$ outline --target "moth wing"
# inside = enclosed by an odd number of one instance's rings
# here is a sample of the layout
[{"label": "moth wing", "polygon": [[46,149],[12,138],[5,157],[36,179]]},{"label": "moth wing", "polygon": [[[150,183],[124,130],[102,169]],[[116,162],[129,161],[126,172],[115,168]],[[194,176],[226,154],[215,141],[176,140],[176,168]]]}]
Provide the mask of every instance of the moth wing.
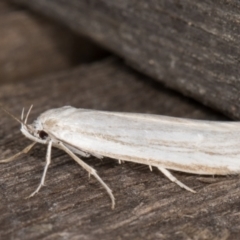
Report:
[{"label": "moth wing", "polygon": [[44,127],[59,140],[84,152],[129,161],[170,169],[201,174],[225,174],[231,171],[240,172],[240,153],[239,149],[240,137],[240,123],[236,122],[217,122],[193,120],[146,114],[139,114],[108,112],[71,108],[71,107],[58,109],[58,113],[49,113],[48,117],[44,119]]}]

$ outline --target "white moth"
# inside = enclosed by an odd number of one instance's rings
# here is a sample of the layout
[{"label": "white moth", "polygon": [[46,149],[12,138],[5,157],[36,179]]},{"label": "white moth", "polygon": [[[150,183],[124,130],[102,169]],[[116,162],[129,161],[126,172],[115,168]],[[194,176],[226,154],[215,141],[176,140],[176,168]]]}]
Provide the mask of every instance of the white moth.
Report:
[{"label": "white moth", "polygon": [[156,167],[166,176],[181,187],[192,192],[196,192],[182,183],[173,176],[167,169],[197,174],[214,175],[212,174],[222,175],[240,173],[240,122],[219,122],[194,120],[162,116],[145,114],[124,113],[79,109],[69,106],[48,110],[40,115],[32,124],[26,124],[31,108],[29,110],[24,121],[24,111],[22,112],[21,121],[17,119],[5,109],[4,110],[21,123],[21,132],[28,138],[34,142],[17,154],[10,158],[1,161],[4,162],[10,162],[23,153],[27,153],[36,143],[48,144],[47,148],[46,163],[41,181],[38,187],[30,196],[36,194],[44,184],[47,170],[51,160],[51,150],[53,146],[63,150],[68,154],[91,175],[95,177],[106,190],[110,197],[112,202],[112,209],[115,205],[115,200],[111,190],[103,181],[99,176],[94,169],[81,160],[77,155],[88,157],[92,155],[99,158],[106,157],[118,159],[120,164],[123,160],[148,165],[152,170],[152,166]]}]

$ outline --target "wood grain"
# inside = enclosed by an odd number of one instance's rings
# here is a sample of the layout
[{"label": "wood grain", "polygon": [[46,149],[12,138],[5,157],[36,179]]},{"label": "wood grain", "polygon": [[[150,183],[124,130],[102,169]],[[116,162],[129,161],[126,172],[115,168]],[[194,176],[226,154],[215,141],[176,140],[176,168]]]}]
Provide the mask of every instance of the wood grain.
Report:
[{"label": "wood grain", "polygon": [[239,1],[213,1],[165,0],[149,1],[141,0],[137,1],[127,0],[119,1],[105,0],[101,1],[95,0],[89,1],[67,0],[54,0],[50,2],[46,0],[13,0],[16,2],[57,20],[78,32],[90,37],[123,58],[130,65],[139,71],[148,75],[174,89],[222,112],[236,119],[240,119],[240,83],[239,78],[240,74],[239,61],[240,50],[239,45],[240,30],[239,25],[239,17],[240,5]]},{"label": "wood grain", "polygon": [[[151,173],[147,166],[129,163],[119,165],[117,161],[112,159],[104,159],[100,161],[94,157],[84,160],[96,169],[105,182],[113,189],[116,200],[116,210],[111,210],[109,197],[94,178],[89,179],[87,173],[65,154],[59,150],[54,149],[52,155],[52,162],[46,180],[46,186],[33,198],[25,199],[37,186],[41,177],[45,158],[46,146],[38,145],[27,155],[14,162],[0,165],[0,239],[7,239],[145,239],[238,239],[240,215],[239,210],[239,189],[240,185],[238,176],[216,177],[206,177],[174,172],[174,176],[197,191],[196,195],[185,191],[167,179],[155,169]],[[118,111],[143,112],[201,119],[212,119],[226,120],[226,118],[204,107],[193,101],[167,89],[162,85],[151,80],[130,69],[117,59],[111,59],[97,63],[90,64],[56,74],[21,82],[14,84],[6,84],[0,87],[0,102],[7,106],[15,115],[19,116],[22,108],[34,104],[33,110],[30,117],[30,122],[46,109],[67,105],[78,107]],[[19,125],[0,110],[0,158],[5,158],[23,149],[30,142],[20,134]]]},{"label": "wood grain", "polygon": [[[94,178],[89,179],[87,173],[62,151],[54,149],[52,153],[52,163],[47,175],[46,184],[34,198],[25,199],[38,185],[42,174],[47,146],[37,145],[29,154],[11,163],[0,165],[0,239],[140,239],[239,239],[239,176],[209,177],[173,172],[178,179],[197,190],[197,194],[186,192],[168,180],[156,169],[150,172],[148,167],[131,163],[119,164],[115,159],[105,159],[101,161],[93,157],[84,160],[96,169],[105,182],[113,189],[116,200],[116,209],[112,212],[109,197]],[[4,74],[2,65],[17,62],[19,66],[12,71],[4,72],[6,81],[0,80],[0,103],[4,104],[14,115],[19,116],[22,108],[35,104],[30,117],[30,122],[46,109],[67,105],[104,110],[153,113],[182,117],[217,120],[227,120],[225,117],[193,101],[167,89],[161,84],[132,70],[121,61],[115,58],[72,68],[79,61],[74,56],[80,56],[84,48],[77,49],[66,44],[70,38],[74,42],[78,37],[60,25],[42,18],[19,7],[15,7],[0,2],[0,32],[5,34],[0,36],[0,56],[5,56],[0,62],[0,74]],[[106,1],[96,2],[75,1],[76,15],[70,14],[73,1],[33,1],[26,2],[40,12],[59,20],[79,32],[83,32],[129,61],[128,55],[132,50],[133,56],[148,56],[150,46],[145,47],[146,39],[136,38],[131,34],[133,23],[137,32],[141,24],[145,28],[156,14],[144,15],[142,2],[129,4],[125,1],[111,3]],[[13,155],[31,143],[20,134],[18,123],[0,111],[0,159]],[[227,95],[222,90],[226,88],[234,97],[238,90],[232,91],[236,84],[232,81],[219,86],[217,108],[224,112],[224,108],[220,106]],[[193,16],[199,8],[186,9],[190,3],[186,1],[177,1],[183,7],[182,11],[186,13],[182,18]],[[49,74],[47,66],[43,67],[41,72],[36,64],[36,52],[42,60],[42,64],[56,67],[55,73]],[[62,56],[69,65],[61,65],[61,58],[52,64],[52,53],[55,57],[63,51],[71,53],[73,48],[75,53]],[[140,67],[140,62],[147,62],[144,58],[131,61],[131,65],[143,72],[152,75]],[[172,69],[173,77],[163,77],[164,82],[171,85],[179,68],[177,60],[177,67]],[[163,33],[175,33],[166,20],[166,30],[161,26],[163,19],[159,17],[158,21]],[[202,2],[197,5],[214,6],[220,5],[226,6],[226,2]],[[81,19],[88,19],[85,25],[80,22],[78,4],[84,6]],[[198,53],[192,44],[181,59],[188,59],[189,52]],[[117,20],[124,12],[117,9],[125,9],[128,18],[120,24]],[[183,37],[192,36],[190,25],[184,28]],[[228,7],[224,8],[226,14],[230,12],[236,2],[228,2]],[[160,33],[156,30],[156,35],[164,43],[163,52],[168,39],[163,41]],[[162,62],[161,51],[156,49],[156,58]],[[162,9],[171,8],[174,2],[168,1]],[[16,50],[20,39],[24,44],[20,52]],[[93,22],[98,31],[90,33],[83,28],[94,29]],[[159,73],[171,73],[167,68],[163,71],[160,66]],[[185,73],[189,78],[193,76],[195,70]],[[114,26],[104,27],[103,19]],[[216,87],[213,80],[210,86],[216,94]],[[230,54],[226,47],[226,60],[236,52]],[[217,7],[211,14],[214,18],[219,11]],[[185,39],[178,35],[176,42],[180,43]],[[144,2],[147,12],[152,3]],[[221,31],[237,31],[237,29],[225,28]],[[193,81],[188,87],[198,89]],[[168,16],[170,12],[161,11],[162,16]],[[134,40],[122,41],[132,35]],[[176,22],[173,17],[173,22],[177,27],[182,21]],[[237,14],[228,17],[237,20]],[[209,104],[208,96],[204,96],[205,102]],[[180,88],[184,90],[187,85],[182,84]],[[210,73],[214,72],[211,65],[209,65]],[[132,49],[122,49],[131,45]],[[225,61],[220,53],[220,61]],[[209,14],[206,22],[212,19]],[[226,103],[232,102],[231,96]],[[48,47],[44,47],[46,43],[51,43]],[[196,20],[202,15],[195,15]],[[61,34],[67,35],[61,39]],[[167,43],[166,51],[170,49]],[[176,17],[180,13],[175,11]],[[139,13],[135,11],[137,6]],[[219,30],[220,26],[214,27]]]}]

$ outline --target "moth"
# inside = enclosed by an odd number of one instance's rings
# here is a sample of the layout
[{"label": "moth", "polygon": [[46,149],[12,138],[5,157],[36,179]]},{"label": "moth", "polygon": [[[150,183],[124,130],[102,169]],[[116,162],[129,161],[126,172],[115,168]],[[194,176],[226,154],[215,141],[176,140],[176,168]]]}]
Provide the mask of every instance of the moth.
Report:
[{"label": "moth", "polygon": [[51,150],[53,146],[64,151],[68,154],[82,167],[91,175],[95,177],[106,190],[110,197],[113,209],[115,205],[115,200],[112,191],[96,172],[96,170],[84,162],[79,156],[86,157],[94,156],[98,158],[108,157],[122,161],[128,161],[148,165],[151,169],[156,166],[164,175],[184,189],[194,193],[195,191],[178,180],[168,170],[172,170],[196,174],[217,175],[235,174],[240,172],[240,122],[223,122],[194,120],[164,116],[147,114],[128,113],[101,111],[83,109],[79,109],[69,106],[49,110],[41,114],[32,124],[28,124],[27,120],[32,107],[31,107],[24,118],[24,108],[20,120],[3,108],[3,110],[21,123],[21,133],[34,142],[15,155],[7,159],[2,160],[1,162],[9,162],[15,159],[22,154],[29,152],[36,143],[47,144],[46,162],[40,183],[37,188],[30,196],[34,196],[44,184],[47,171],[51,161]]}]

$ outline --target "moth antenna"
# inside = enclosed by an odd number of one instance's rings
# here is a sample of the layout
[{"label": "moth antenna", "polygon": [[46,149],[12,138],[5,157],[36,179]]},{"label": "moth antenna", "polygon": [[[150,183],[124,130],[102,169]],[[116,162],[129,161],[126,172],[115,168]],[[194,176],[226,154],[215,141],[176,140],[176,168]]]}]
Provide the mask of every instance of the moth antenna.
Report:
[{"label": "moth antenna", "polygon": [[0,104],[0,108],[6,113],[14,119],[21,124],[25,125],[26,127],[26,125],[23,121],[19,119],[11,113],[5,108],[1,105]]},{"label": "moth antenna", "polygon": [[31,105],[28,111],[24,122],[25,124],[26,126],[27,124],[28,117],[32,109],[33,105]]},{"label": "moth antenna", "polygon": [[24,119],[24,107],[22,110],[21,117],[21,121],[25,120]]}]

